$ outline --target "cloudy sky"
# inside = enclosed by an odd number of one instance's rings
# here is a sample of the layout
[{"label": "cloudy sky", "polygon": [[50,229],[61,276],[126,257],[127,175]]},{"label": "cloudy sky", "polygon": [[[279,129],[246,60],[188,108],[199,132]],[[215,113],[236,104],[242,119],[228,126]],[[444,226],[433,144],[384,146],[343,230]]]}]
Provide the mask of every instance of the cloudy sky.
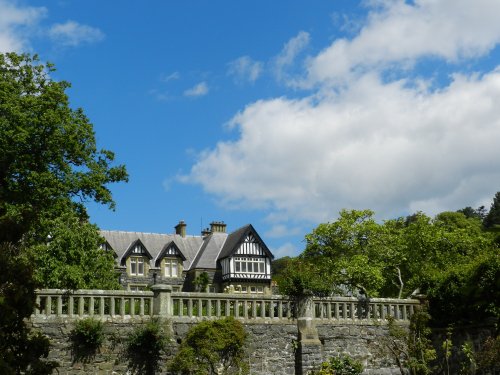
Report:
[{"label": "cloudy sky", "polygon": [[100,146],[116,151],[118,162],[127,164],[131,182],[113,187],[118,209],[113,213],[90,204],[91,219],[104,229],[171,233],[179,220],[186,220],[189,234],[197,234],[213,220],[226,222],[230,231],[251,222],[277,257],[297,254],[303,249],[302,237],[319,223],[334,220],[341,209],[373,209],[379,221],[422,211],[430,215],[467,206],[489,205],[500,184],[500,0],[367,0],[199,1],[168,2],[162,1],[22,1],[0,0],[0,50],[36,53],[59,68],[54,77],[73,83],[68,93],[73,107],[82,107],[94,124]]}]

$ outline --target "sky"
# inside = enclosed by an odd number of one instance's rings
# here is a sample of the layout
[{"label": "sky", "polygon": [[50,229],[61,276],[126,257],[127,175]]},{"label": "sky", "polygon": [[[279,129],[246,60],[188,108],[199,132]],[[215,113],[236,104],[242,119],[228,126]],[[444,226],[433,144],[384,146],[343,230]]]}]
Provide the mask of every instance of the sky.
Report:
[{"label": "sky", "polygon": [[229,232],[251,222],[276,257],[299,255],[305,245],[303,237],[320,223],[335,221],[341,209],[373,209],[379,222],[421,211],[431,216],[444,211],[484,205],[488,208],[500,185],[500,0],[342,0],[204,1],[0,0],[0,51],[37,53],[41,59],[56,64],[52,79],[69,81],[73,86],[67,91],[73,108],[82,107],[95,128],[98,146],[115,152],[117,164],[125,164],[131,181],[110,186],[117,205],[115,212],[89,202],[91,220],[103,229],[163,233],[172,233],[180,219],[187,223],[187,234],[197,235],[213,221],[225,221]]}]

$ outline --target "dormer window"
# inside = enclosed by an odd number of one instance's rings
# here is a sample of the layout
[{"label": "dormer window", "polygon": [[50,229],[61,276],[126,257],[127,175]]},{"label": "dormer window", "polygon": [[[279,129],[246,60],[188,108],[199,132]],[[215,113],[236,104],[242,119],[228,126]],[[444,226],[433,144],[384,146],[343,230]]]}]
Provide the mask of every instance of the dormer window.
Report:
[{"label": "dormer window", "polygon": [[136,244],[133,249],[132,252],[132,253],[137,254],[144,254],[145,252],[145,251],[142,245],[140,244]]}]

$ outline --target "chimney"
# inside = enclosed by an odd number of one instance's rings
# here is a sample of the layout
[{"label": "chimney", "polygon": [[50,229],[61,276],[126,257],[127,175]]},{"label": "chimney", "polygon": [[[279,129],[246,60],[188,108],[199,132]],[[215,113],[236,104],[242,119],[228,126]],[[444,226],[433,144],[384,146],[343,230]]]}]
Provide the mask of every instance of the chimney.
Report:
[{"label": "chimney", "polygon": [[210,223],[210,229],[212,233],[217,233],[215,232],[222,233],[226,233],[226,224],[222,221],[218,222],[214,221]]},{"label": "chimney", "polygon": [[175,227],[175,231],[177,235],[179,235],[184,238],[185,236],[186,238],[186,228],[187,224],[182,220],[180,220],[178,224]]},{"label": "chimney", "polygon": [[204,238],[209,235],[211,234],[211,232],[209,228],[206,228],[202,230],[201,233],[202,237]]}]

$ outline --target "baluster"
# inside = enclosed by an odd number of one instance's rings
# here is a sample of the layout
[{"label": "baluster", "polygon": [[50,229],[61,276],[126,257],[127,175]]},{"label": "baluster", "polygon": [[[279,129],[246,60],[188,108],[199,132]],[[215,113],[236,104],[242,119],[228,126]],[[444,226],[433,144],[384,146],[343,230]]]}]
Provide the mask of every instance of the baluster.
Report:
[{"label": "baluster", "polygon": [[219,318],[221,317],[221,303],[220,299],[217,299],[216,302],[216,317]]},{"label": "baluster", "polygon": [[356,319],[355,309],[355,305],[352,301],[350,305],[351,313],[351,319],[354,320]]},{"label": "baluster", "polygon": [[36,316],[41,315],[41,299],[40,295],[37,294],[36,297],[36,301],[35,314]]},{"label": "baluster", "polygon": [[407,320],[407,307],[406,305],[402,305],[402,309],[403,307],[402,311],[403,315],[402,313],[402,318],[403,320]]},{"label": "baluster", "polygon": [[188,308],[187,312],[189,317],[193,317],[193,305],[192,300],[190,297],[188,300]]},{"label": "baluster", "polygon": [[144,316],[144,312],[145,298],[143,297],[141,297],[139,301],[140,304],[139,313],[142,318]]},{"label": "baluster", "polygon": [[125,299],[126,298],[122,297],[120,299],[120,316],[123,318],[125,315]]},{"label": "baluster", "polygon": [[51,299],[52,299],[50,295],[48,295],[46,301],[46,315],[49,316],[52,314],[52,310],[51,301],[52,303]]},{"label": "baluster", "polygon": [[340,314],[339,309],[340,305],[339,302],[334,302],[335,314],[335,318],[338,320],[340,318]]},{"label": "baluster", "polygon": [[282,300],[279,300],[278,305],[278,318],[281,319],[283,318],[283,304]]},{"label": "baluster", "polygon": [[210,298],[208,299],[207,300],[207,315],[208,317],[212,317],[212,303]]},{"label": "baluster", "polygon": [[114,296],[110,296],[110,314],[112,318],[115,314],[116,309],[115,306],[115,298]]},{"label": "baluster", "polygon": [[226,315],[225,315],[226,317],[230,316],[231,300],[226,300],[225,309],[226,307]]},{"label": "baluster", "polygon": [[134,297],[130,297],[130,314],[133,318],[135,315],[135,299]]},{"label": "baluster", "polygon": [[92,316],[94,315],[94,296],[90,296],[89,309],[89,315]]},{"label": "baluster", "polygon": [[105,314],[105,301],[104,297],[101,296],[100,298],[99,307],[99,313],[101,318],[103,318]]},{"label": "baluster", "polygon": [[62,314],[62,297],[60,294],[57,298],[57,307],[56,314],[57,316],[61,316]]},{"label": "baluster", "polygon": [[265,314],[265,301],[262,300],[261,303],[261,318],[265,318],[266,317]]},{"label": "baluster", "polygon": [[198,317],[202,317],[203,315],[203,303],[202,299],[198,299]]}]

